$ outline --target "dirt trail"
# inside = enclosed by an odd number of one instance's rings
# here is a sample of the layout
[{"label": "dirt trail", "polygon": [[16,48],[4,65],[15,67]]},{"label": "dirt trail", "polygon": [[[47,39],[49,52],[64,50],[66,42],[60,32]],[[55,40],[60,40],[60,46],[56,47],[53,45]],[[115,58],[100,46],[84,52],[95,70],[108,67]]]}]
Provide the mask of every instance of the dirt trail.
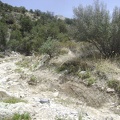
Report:
[{"label": "dirt trail", "polygon": [[[81,102],[81,101],[66,95],[63,92],[65,91],[60,91],[56,88],[59,88],[60,86],[57,82],[59,78],[60,75],[48,69],[39,70],[35,71],[30,71],[29,69],[21,68],[16,65],[16,62],[22,60],[22,56],[18,54],[14,55],[12,55],[9,57],[1,58],[0,61],[0,99],[2,98],[3,99],[10,96],[21,98],[27,101],[27,103],[23,103],[11,104],[0,102],[0,120],[3,120],[3,117],[7,117],[17,112],[20,113],[29,112],[31,116],[32,120],[53,120],[62,119],[69,120],[67,119],[74,120],[79,120],[81,116],[83,120],[120,120],[120,116],[111,112],[107,109],[105,108],[97,109],[86,106],[85,103]],[[27,83],[28,79],[29,79],[31,74],[33,74],[39,78],[39,84],[36,86],[32,86]],[[19,70],[20,69],[22,69],[22,72],[15,72]],[[45,103],[43,103],[39,101],[43,101]],[[71,58],[71,54],[70,52],[70,56]]]}]

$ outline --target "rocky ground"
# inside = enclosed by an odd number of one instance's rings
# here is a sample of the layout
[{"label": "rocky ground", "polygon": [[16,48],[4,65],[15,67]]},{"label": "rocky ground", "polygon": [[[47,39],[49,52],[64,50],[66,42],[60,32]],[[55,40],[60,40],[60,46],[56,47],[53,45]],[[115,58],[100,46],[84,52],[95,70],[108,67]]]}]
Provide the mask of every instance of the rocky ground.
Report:
[{"label": "rocky ground", "polygon": [[[53,69],[49,68],[42,68],[42,66],[44,61],[41,57],[40,62],[40,64],[35,67],[32,64],[29,69],[19,65],[18,64],[25,58],[21,55],[16,53],[12,53],[8,58],[8,56],[4,58],[0,58],[0,120],[4,120],[4,118],[8,118],[14,114],[15,113],[29,113],[32,119],[33,120],[120,120],[120,115],[115,113],[109,108],[116,107],[119,113],[120,107],[118,104],[116,105],[114,97],[113,96],[113,101],[111,96],[112,95],[110,95],[106,93],[101,93],[95,89],[87,88],[84,84],[78,83],[71,81],[64,82],[61,84],[59,80],[62,75],[62,73],[56,73]],[[27,102],[21,102],[13,104],[4,102],[5,99],[9,99],[10,97],[14,97],[19,98],[26,101]],[[58,58],[52,60],[51,63],[56,61],[62,62],[70,58],[74,58],[75,57],[70,51],[67,57],[67,55],[62,58],[62,56]],[[100,107],[96,107],[101,97],[109,98],[111,99],[103,99],[103,101],[106,100],[105,104]],[[32,61],[34,57],[27,57]],[[97,99],[92,99],[95,97]],[[118,99],[117,96],[116,99]],[[96,104],[96,106],[93,105]],[[77,78],[72,78],[75,79]],[[93,93],[95,94],[90,94]],[[85,104],[88,103],[90,104]]]}]

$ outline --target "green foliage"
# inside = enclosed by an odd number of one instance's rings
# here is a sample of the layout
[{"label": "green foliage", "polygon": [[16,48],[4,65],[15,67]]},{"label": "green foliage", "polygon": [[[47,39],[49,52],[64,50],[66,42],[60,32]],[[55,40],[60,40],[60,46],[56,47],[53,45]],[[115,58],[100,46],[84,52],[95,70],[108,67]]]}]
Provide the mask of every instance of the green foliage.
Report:
[{"label": "green foliage", "polygon": [[25,53],[25,55],[30,55],[32,51],[32,41],[30,37],[32,36],[29,36],[25,35],[27,36],[23,38],[20,45],[20,51],[21,53]]},{"label": "green foliage", "polygon": [[83,120],[82,113],[79,113],[78,120]]},{"label": "green foliage", "polygon": [[6,23],[9,24],[13,24],[15,21],[14,16],[11,14],[6,14],[4,18]]},{"label": "green foliage", "polygon": [[35,82],[37,79],[33,74],[30,78],[30,82],[31,81]]},{"label": "green foliage", "polygon": [[33,74],[30,78],[30,80],[28,82],[29,85],[37,85],[37,79]]},{"label": "green foliage", "polygon": [[19,98],[11,97],[9,98],[4,100],[3,102],[13,104],[21,102],[26,102],[26,101]]},{"label": "green foliage", "polygon": [[49,55],[51,57],[52,57],[57,53],[59,48],[58,47],[58,42],[54,40],[51,40],[51,38],[47,38],[49,39],[41,46],[40,51],[41,53],[45,53]]},{"label": "green foliage", "polygon": [[14,72],[20,73],[24,72],[19,68],[18,68],[14,70],[16,71]]},{"label": "green foliage", "polygon": [[30,32],[32,28],[32,22],[30,18],[31,17],[25,16],[27,17],[22,17],[20,21],[21,27],[21,29],[22,33],[26,32]]},{"label": "green foliage", "polygon": [[95,78],[91,77],[87,79],[87,85],[90,86],[96,82]]},{"label": "green foliage", "polygon": [[0,58],[4,58],[5,57],[3,53],[2,55],[0,52]]},{"label": "green foliage", "polygon": [[83,72],[85,73],[78,73],[77,75],[82,79],[86,79],[91,77],[90,72],[86,71]]},{"label": "green foliage", "polygon": [[64,33],[59,33],[57,36],[58,40],[61,42],[65,43],[69,41],[69,37],[67,33],[66,34]]},{"label": "green foliage", "polygon": [[11,120],[31,120],[31,118],[29,114],[28,113],[20,114],[16,113],[16,115],[15,113]]},{"label": "green foliage", "polygon": [[80,61],[78,60],[70,60],[72,61],[68,61],[64,63],[59,67],[57,69],[58,73],[59,72],[67,70],[67,73],[70,74],[70,73],[75,74],[78,72],[80,65]]},{"label": "green foliage", "polygon": [[9,39],[8,45],[11,50],[16,51],[20,51],[21,45],[20,47],[21,44],[22,36],[20,31],[18,30],[14,30],[16,31],[12,31],[11,34],[10,41]]},{"label": "green foliage", "polygon": [[0,21],[0,51],[4,51],[6,49],[7,39],[6,41],[7,35],[7,26],[5,24]]},{"label": "green foliage", "polygon": [[[56,50],[55,45],[58,43],[54,41],[56,40],[59,41],[67,41],[69,38],[67,34],[68,33],[67,29],[66,24],[65,22],[61,20],[57,20],[57,19],[54,15],[54,13],[47,11],[46,13],[39,10],[34,10],[36,11],[30,10],[30,12],[29,12],[23,7],[13,7],[7,4],[0,2],[0,14],[1,12],[0,21],[1,19],[0,26],[0,50],[4,50],[7,49],[19,52],[26,55],[30,55],[34,52],[40,52],[49,54],[51,57],[52,52],[52,50],[55,54]],[[9,41],[9,36],[7,39],[7,35],[8,30],[10,30],[9,31],[8,35],[10,36],[10,40]],[[52,38],[49,40],[48,42],[48,38]],[[54,49],[55,47],[55,52],[52,49]],[[7,30],[7,27],[10,28]],[[51,48],[48,47],[52,46],[51,47]],[[41,48],[42,50],[39,49]],[[8,40],[8,44],[7,42]]]},{"label": "green foliage", "polygon": [[74,25],[74,20],[69,18],[66,18],[65,21],[66,24],[70,25]]},{"label": "green foliage", "polygon": [[64,36],[62,43],[61,41],[62,46],[67,48],[71,50],[71,51],[75,51],[73,50],[76,49],[77,44],[73,41],[68,40],[68,37],[66,40]]},{"label": "green foliage", "polygon": [[76,22],[76,29],[77,27],[76,37],[78,40],[85,41],[92,43],[93,45],[97,47],[97,48],[103,56],[107,57],[111,57],[120,54],[120,49],[119,51],[120,45],[119,33],[120,31],[120,11],[117,7],[113,12],[113,15],[111,19],[109,13],[104,4],[100,4],[98,0],[96,0],[94,4],[95,5],[90,5],[86,7],[84,7],[81,5],[77,8],[74,9],[74,13],[76,17],[75,16]]},{"label": "green foliage", "polygon": [[114,88],[116,92],[120,95],[120,81],[118,80],[112,80],[108,81],[107,85],[108,83],[108,87],[113,88]]},{"label": "green foliage", "polygon": [[32,61],[28,58],[23,58],[22,60],[17,62],[16,65],[20,66],[21,67],[29,68],[30,66],[30,62]]},{"label": "green foliage", "polygon": [[23,14],[28,10],[24,9],[26,8],[22,6],[20,8],[19,6],[19,11]]}]

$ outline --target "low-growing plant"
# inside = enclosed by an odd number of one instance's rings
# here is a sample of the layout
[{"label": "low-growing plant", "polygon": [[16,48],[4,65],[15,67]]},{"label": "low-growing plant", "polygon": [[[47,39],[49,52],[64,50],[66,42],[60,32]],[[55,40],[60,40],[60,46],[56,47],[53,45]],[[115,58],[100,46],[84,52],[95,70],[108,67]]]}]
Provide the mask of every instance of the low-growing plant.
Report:
[{"label": "low-growing plant", "polygon": [[5,56],[2,54],[0,54],[0,58],[4,58]]},{"label": "low-growing plant", "polygon": [[91,77],[87,79],[87,86],[91,86],[92,85],[96,82],[95,78]]},{"label": "low-growing plant", "polygon": [[31,120],[31,118],[29,114],[30,113],[18,114],[20,113],[15,113],[12,117],[6,118],[1,119],[4,120]]},{"label": "low-growing plant", "polygon": [[108,87],[113,88],[120,96],[120,81],[116,80],[110,80],[107,82],[108,86]]},{"label": "low-growing plant", "polygon": [[31,66],[29,65],[31,60],[28,58],[23,58],[22,60],[17,62],[16,65],[20,66],[21,67],[29,68]]},{"label": "low-growing plant", "polygon": [[11,120],[31,120],[31,118],[29,114],[27,113],[21,114],[15,113],[17,114],[14,114]]},{"label": "low-growing plant", "polygon": [[34,81],[34,83],[37,79],[33,74],[30,78],[30,81]]},{"label": "low-growing plant", "polygon": [[19,68],[18,68],[14,70],[16,71],[14,72],[20,73],[24,72]]},{"label": "low-growing plant", "polygon": [[93,68],[94,67],[89,64],[87,63],[89,62],[82,60],[84,61],[80,61],[80,70],[83,71],[92,70]]},{"label": "low-growing plant", "polygon": [[3,102],[13,104],[21,102],[25,102],[26,104],[26,101],[19,98],[11,97],[9,98],[8,98],[4,100],[3,101]]},{"label": "low-growing plant", "polygon": [[68,74],[73,73],[71,74],[76,74],[79,69],[80,63],[78,60],[70,60],[72,61],[68,61],[64,63],[59,67],[58,67],[57,71],[59,72],[67,70],[67,72]]},{"label": "low-growing plant", "polygon": [[30,78],[30,80],[28,82],[29,85],[37,85],[37,79],[33,74]]},{"label": "low-growing plant", "polygon": [[79,114],[78,119],[78,120],[82,120],[82,114]]},{"label": "low-growing plant", "polygon": [[86,71],[84,72],[86,73],[77,73],[78,76],[82,79],[86,79],[91,77],[90,72]]},{"label": "low-growing plant", "polygon": [[31,69],[33,69],[33,70],[39,65],[39,61],[36,61],[33,65]]},{"label": "low-growing plant", "polygon": [[28,75],[24,73],[21,73],[20,75],[20,79],[25,80],[26,79]]}]

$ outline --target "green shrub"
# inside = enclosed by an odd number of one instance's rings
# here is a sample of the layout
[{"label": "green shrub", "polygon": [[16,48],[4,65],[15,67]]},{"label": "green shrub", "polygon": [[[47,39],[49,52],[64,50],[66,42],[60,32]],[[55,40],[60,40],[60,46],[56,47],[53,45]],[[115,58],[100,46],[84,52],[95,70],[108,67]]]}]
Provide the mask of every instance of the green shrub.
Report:
[{"label": "green shrub", "polygon": [[120,27],[119,23],[120,17],[117,16],[120,16],[119,8],[117,7],[115,7],[113,11],[112,16],[111,16],[109,11],[107,9],[105,4],[100,2],[98,1],[100,0],[95,0],[94,4],[92,5],[88,5],[84,7],[81,5],[80,5],[76,8],[74,8],[75,21],[76,31],[74,37],[79,41],[83,41],[91,43],[95,46],[104,57],[114,57],[120,55],[120,46],[119,31]]},{"label": "green shrub", "polygon": [[50,58],[56,55],[58,52],[59,51],[58,42],[57,42],[49,37],[47,41],[43,44],[39,50],[41,53],[45,53],[49,55],[50,57]]},{"label": "green shrub", "polygon": [[30,78],[30,80],[28,82],[29,85],[37,85],[37,79],[33,74]]},{"label": "green shrub", "polygon": [[59,67],[58,67],[57,71],[59,72],[67,70],[67,73],[70,74],[71,73],[76,74],[79,69],[80,64],[79,60],[70,60],[72,61],[68,61],[64,63]]},{"label": "green shrub", "polygon": [[94,80],[96,79],[91,77],[87,79],[87,86],[90,86],[95,83],[96,80]]},{"label": "green shrub", "polygon": [[113,88],[114,88],[116,92],[120,95],[120,81],[116,80],[112,80],[108,81],[107,85],[108,83],[108,87]]}]

